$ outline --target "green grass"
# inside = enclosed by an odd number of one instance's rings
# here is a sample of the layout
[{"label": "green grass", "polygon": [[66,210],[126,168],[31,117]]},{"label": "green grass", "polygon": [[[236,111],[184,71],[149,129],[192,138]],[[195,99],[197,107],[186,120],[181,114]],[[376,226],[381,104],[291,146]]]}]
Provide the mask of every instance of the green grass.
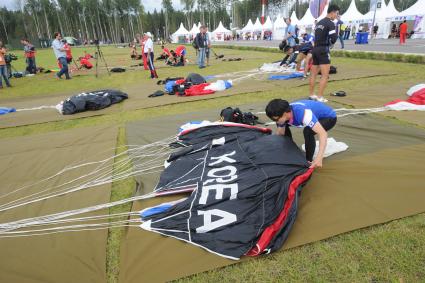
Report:
[{"label": "green grass", "polygon": [[[220,269],[182,279],[180,282],[309,282],[425,282],[425,250],[423,246],[425,242],[425,215],[421,214],[386,224],[352,232],[329,239]],[[106,115],[4,129],[0,129],[0,138],[15,137],[99,125],[119,126],[120,130],[117,141],[117,154],[125,150],[125,126],[127,122],[169,115],[255,103],[265,103],[272,98],[281,97],[292,99],[305,96],[308,92],[308,87],[286,88],[282,86],[269,91],[220,97],[203,101],[183,102],[178,104],[124,112],[120,104],[121,111]],[[115,74],[108,76],[103,68],[99,78],[95,79],[93,70],[82,73],[70,81],[56,81],[51,74],[44,74],[33,77],[12,80],[14,88],[0,90],[0,103],[15,98],[26,99],[61,93],[77,93],[84,90],[114,87],[119,88],[130,88],[137,85],[143,93],[143,85],[150,82],[147,72],[136,67],[123,74]],[[349,64],[361,68],[366,64],[370,67],[393,71],[396,75],[385,77],[373,77],[357,80],[330,82],[328,88],[333,89],[343,89],[349,92],[359,87],[377,86],[404,80],[423,81],[425,65],[413,64],[416,59],[405,60],[412,63],[371,60],[364,59],[364,54],[350,53],[351,58],[342,57],[334,58],[334,64],[339,65]],[[202,74],[215,74],[252,69],[264,63],[282,58],[280,53],[269,49],[250,48],[226,49],[214,48],[217,53],[224,54],[228,57],[241,57],[245,59],[240,62],[223,62],[212,59],[212,66],[201,71],[192,63],[196,61],[189,46],[190,65],[184,68],[162,68],[158,70],[161,78],[179,76],[184,76],[190,72],[198,72]],[[126,229],[109,230],[107,250],[107,274],[108,282],[118,282],[120,243]],[[128,59],[129,50],[106,46],[103,50],[109,66],[128,66],[135,63]],[[112,183],[111,201],[128,197],[134,193],[134,179]],[[46,68],[51,68],[55,66],[52,50],[39,50],[37,57],[37,64]],[[111,213],[129,211],[132,205],[125,205],[109,209]],[[378,53],[366,58],[387,60],[383,54]],[[83,53],[83,49],[74,48],[74,58]],[[23,59],[16,62],[16,68],[23,69]],[[400,60],[394,54],[394,60]],[[161,67],[161,63],[156,64]]]}]

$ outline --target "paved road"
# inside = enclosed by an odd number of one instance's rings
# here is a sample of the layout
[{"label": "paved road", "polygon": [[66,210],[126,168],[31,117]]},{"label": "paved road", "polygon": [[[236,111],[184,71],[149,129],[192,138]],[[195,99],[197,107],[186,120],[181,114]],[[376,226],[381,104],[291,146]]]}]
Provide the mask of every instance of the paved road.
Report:
[{"label": "paved road", "polygon": [[[397,39],[375,39],[369,41],[369,44],[364,44],[360,45],[354,44],[354,40],[349,40],[345,41],[345,50],[365,51],[384,52],[418,54],[425,54],[425,39],[415,39],[407,40],[407,45],[400,46]],[[212,44],[220,45],[224,44],[229,45],[253,46],[270,47],[277,47],[281,41],[266,41],[262,40],[254,41],[242,41],[227,41],[223,43],[216,42]],[[339,41],[335,45],[335,50],[341,49]]]}]

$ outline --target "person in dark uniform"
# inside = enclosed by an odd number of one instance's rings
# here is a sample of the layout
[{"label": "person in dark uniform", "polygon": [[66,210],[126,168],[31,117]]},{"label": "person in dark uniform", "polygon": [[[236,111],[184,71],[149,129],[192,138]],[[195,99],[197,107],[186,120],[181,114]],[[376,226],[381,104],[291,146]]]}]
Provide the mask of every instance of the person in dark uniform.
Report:
[{"label": "person in dark uniform", "polygon": [[[323,96],[324,91],[327,85],[330,67],[330,52],[331,46],[335,43],[338,38],[338,34],[336,32],[334,21],[339,14],[340,7],[332,3],[328,8],[326,17],[318,22],[315,29],[315,45],[312,52],[313,61],[313,65],[311,69],[310,86],[310,99],[317,100],[323,102],[328,102]],[[319,69],[321,73],[321,76],[318,95],[315,95],[314,91],[316,79]]]}]

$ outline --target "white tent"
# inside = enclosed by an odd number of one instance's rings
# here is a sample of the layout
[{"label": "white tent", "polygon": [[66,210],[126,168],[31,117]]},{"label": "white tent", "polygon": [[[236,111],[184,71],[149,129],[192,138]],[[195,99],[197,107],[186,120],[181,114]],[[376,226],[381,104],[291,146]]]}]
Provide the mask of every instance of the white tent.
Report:
[{"label": "white tent", "polygon": [[375,17],[375,21],[378,26],[377,38],[388,38],[388,37],[391,32],[391,19],[392,19],[396,17],[400,14],[400,12],[396,10],[394,4],[393,0],[390,0],[388,4],[389,5],[382,4],[386,6],[382,8],[380,13]]},{"label": "white tent", "polygon": [[256,32],[262,32],[263,28],[263,27],[259,19],[260,18],[257,18],[253,26],[253,31]]},{"label": "white tent", "polygon": [[200,32],[200,30],[198,26],[194,23],[192,28],[189,32],[190,35],[195,36]]},{"label": "white tent", "polygon": [[293,11],[290,18],[291,20],[291,24],[293,25],[297,25],[299,21],[296,15],[295,11]]},{"label": "white tent", "polygon": [[221,21],[220,20],[218,27],[210,34],[212,35],[211,39],[215,41],[224,41],[224,37],[227,35],[232,35],[232,31],[229,30],[224,27]]},{"label": "white tent", "polygon": [[245,27],[242,28],[242,32],[246,33],[254,31],[253,30],[253,26],[254,26],[250,18],[249,20]]},{"label": "white tent", "polygon": [[386,9],[386,6],[385,1],[383,1],[381,2],[381,6],[380,8],[376,8],[376,15],[374,9],[371,10],[363,16],[361,20],[364,22],[372,23],[373,22],[374,14],[375,16],[375,20],[385,18],[384,14]]},{"label": "white tent", "polygon": [[284,20],[284,18],[279,15],[276,19],[273,26],[273,39],[276,40],[281,40],[284,38],[287,25],[286,24]]},{"label": "white tent", "polygon": [[415,22],[415,26],[413,27],[415,32],[412,37],[413,38],[425,38],[425,0],[418,0],[415,4],[403,11],[399,13],[399,15],[393,20],[414,20]]},{"label": "white tent", "polygon": [[[184,27],[183,23],[181,23],[179,28],[176,32],[171,35],[173,44],[174,43],[179,43],[179,37],[185,37],[189,35],[189,31]],[[183,43],[181,39],[180,42],[181,43]]]},{"label": "white tent", "polygon": [[362,21],[364,15],[359,12],[356,6],[355,0],[352,0],[349,7],[345,13],[341,16],[341,20],[346,23],[358,23]]},{"label": "white tent", "polygon": [[[391,18],[397,17],[400,13],[395,7],[394,5],[394,1],[392,0],[390,0],[387,6],[386,5],[386,10],[384,11],[384,15],[386,19]],[[425,13],[425,11],[421,11],[424,13]]]},{"label": "white tent", "polygon": [[415,4],[403,11],[399,13],[398,17],[410,17],[421,16],[425,15],[425,0],[418,0]]},{"label": "white tent", "polygon": [[262,26],[263,30],[266,31],[272,31],[273,29],[273,24],[269,16],[268,16],[265,22]]},{"label": "white tent", "polygon": [[299,26],[308,27],[312,27],[314,24],[315,19],[312,14],[311,11],[310,7],[309,7],[303,17],[299,20],[298,24]]}]

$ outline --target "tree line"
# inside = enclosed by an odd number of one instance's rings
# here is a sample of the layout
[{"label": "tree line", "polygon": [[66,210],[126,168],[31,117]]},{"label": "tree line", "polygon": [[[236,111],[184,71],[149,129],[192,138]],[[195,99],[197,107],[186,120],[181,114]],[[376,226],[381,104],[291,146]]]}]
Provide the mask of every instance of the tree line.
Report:
[{"label": "tree line", "polygon": [[[63,36],[71,36],[81,40],[93,40],[97,39],[104,42],[129,42],[139,33],[150,31],[158,38],[168,38],[179,26],[181,21],[189,31],[194,23],[200,22],[214,29],[221,20],[225,26],[242,28],[250,18],[253,22],[261,14],[261,0],[180,0],[183,7],[183,10],[176,10],[172,4],[172,0],[161,0],[161,9],[152,11],[146,11],[140,0],[15,0],[15,9],[0,8],[0,39],[7,43],[15,46],[19,45],[19,39],[25,37],[30,39],[36,44],[41,40],[48,40],[52,38],[55,31],[61,32]],[[297,0],[290,11],[295,10],[299,19],[303,16],[308,7],[308,1]],[[284,6],[294,1],[286,0],[268,0],[269,11],[278,11]],[[394,0],[397,9],[401,11],[413,4],[417,0]],[[369,10],[370,1],[355,0],[360,12],[365,13]],[[332,0],[334,4],[339,4],[343,13],[348,7],[352,0]]]}]

